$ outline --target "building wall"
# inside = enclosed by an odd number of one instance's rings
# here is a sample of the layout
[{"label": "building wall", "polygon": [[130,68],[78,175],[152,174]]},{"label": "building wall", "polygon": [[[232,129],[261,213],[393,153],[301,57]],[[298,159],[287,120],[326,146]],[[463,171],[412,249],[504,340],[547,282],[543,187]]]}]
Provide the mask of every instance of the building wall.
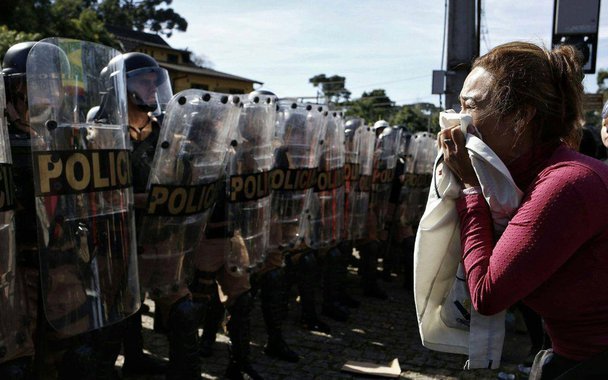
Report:
[{"label": "building wall", "polygon": [[215,77],[201,75],[187,74],[169,71],[174,93],[191,88],[196,88],[215,92],[239,94],[253,92],[253,83]]},{"label": "building wall", "polygon": [[176,51],[172,49],[164,49],[155,47],[143,46],[135,50],[147,54],[151,56],[159,62],[163,62],[175,64],[186,64],[183,55]]},{"label": "building wall", "polygon": [[[175,93],[192,88],[196,88],[215,92],[241,94],[253,91],[253,82],[243,81],[212,76],[180,72],[169,70],[169,74],[173,91]],[[158,47],[140,46],[137,51],[150,55],[159,62],[163,62],[175,64],[185,64],[185,57],[172,49],[165,49]]]}]

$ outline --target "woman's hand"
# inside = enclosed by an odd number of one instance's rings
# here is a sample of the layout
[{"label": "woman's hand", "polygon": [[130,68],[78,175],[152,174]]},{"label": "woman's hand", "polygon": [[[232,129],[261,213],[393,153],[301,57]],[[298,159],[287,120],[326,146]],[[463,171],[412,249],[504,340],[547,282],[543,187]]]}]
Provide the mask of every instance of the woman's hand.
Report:
[{"label": "woman's hand", "polygon": [[465,137],[459,126],[446,129],[440,132],[437,139],[439,148],[443,151],[444,158],[444,162],[448,167],[460,180],[465,188],[479,186],[479,182],[472,166],[467,150],[465,146],[466,142]]}]

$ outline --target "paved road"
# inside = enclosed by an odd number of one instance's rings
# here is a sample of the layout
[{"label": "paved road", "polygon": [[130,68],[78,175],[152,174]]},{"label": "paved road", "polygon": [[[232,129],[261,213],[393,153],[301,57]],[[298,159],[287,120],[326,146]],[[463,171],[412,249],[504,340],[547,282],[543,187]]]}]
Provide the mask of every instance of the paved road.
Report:
[{"label": "paved road", "polygon": [[[462,371],[465,356],[430,351],[420,344],[412,294],[404,289],[400,277],[394,277],[392,283],[380,282],[391,297],[386,301],[361,297],[356,274],[352,269],[348,277],[352,295],[362,301],[361,307],[353,310],[350,320],[345,323],[323,318],[332,327],[332,335],[314,333],[301,329],[298,323],[300,312],[299,306],[294,300],[290,305],[289,317],[285,324],[285,338],[289,345],[301,355],[302,359],[297,363],[289,363],[266,357],[262,350],[266,338],[258,299],[253,314],[251,359],[259,373],[267,379],[354,379],[371,378],[341,372],[342,365],[348,360],[373,362],[386,365],[397,357],[402,370],[400,378],[405,379],[497,379],[500,372],[516,374],[517,363],[522,361],[530,345],[525,333],[508,331],[506,340],[502,367],[498,370],[484,370]],[[203,359],[203,379],[221,379],[227,364],[227,337],[220,332],[213,357]],[[144,339],[147,350],[152,354],[167,358],[167,342],[165,337],[152,331],[152,314],[144,314]],[[163,376],[136,377],[140,380],[161,380]],[[526,379],[523,375],[517,374],[516,379]],[[122,355],[116,365],[122,366]],[[152,308],[154,303],[146,301]]]}]

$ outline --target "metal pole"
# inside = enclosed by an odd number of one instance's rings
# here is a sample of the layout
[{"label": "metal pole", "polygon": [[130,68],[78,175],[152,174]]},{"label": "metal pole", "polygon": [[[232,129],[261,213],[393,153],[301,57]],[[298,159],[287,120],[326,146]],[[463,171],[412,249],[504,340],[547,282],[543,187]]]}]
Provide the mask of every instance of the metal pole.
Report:
[{"label": "metal pole", "polygon": [[447,60],[446,91],[446,109],[460,110],[459,95],[464,81],[470,70],[473,59],[479,55],[479,34],[477,13],[476,4],[480,4],[480,0],[450,0],[448,14]]}]

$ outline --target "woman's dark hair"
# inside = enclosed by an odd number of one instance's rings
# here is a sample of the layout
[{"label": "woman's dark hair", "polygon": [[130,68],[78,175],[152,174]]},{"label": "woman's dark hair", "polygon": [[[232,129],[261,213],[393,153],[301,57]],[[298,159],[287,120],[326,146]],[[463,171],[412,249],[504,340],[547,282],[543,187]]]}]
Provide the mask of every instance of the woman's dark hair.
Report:
[{"label": "woman's dark hair", "polygon": [[[531,43],[521,42],[510,42],[496,47],[474,61],[473,68],[480,67],[488,71],[494,78],[490,91],[492,95],[488,107],[493,117],[500,119],[509,116],[514,118],[516,132],[519,137],[525,132],[525,128],[534,128],[532,135],[535,142],[563,141],[578,149],[583,121],[582,103],[583,91],[582,55],[574,46],[562,45],[552,50],[548,50]],[[532,111],[534,116],[529,120]]]}]

